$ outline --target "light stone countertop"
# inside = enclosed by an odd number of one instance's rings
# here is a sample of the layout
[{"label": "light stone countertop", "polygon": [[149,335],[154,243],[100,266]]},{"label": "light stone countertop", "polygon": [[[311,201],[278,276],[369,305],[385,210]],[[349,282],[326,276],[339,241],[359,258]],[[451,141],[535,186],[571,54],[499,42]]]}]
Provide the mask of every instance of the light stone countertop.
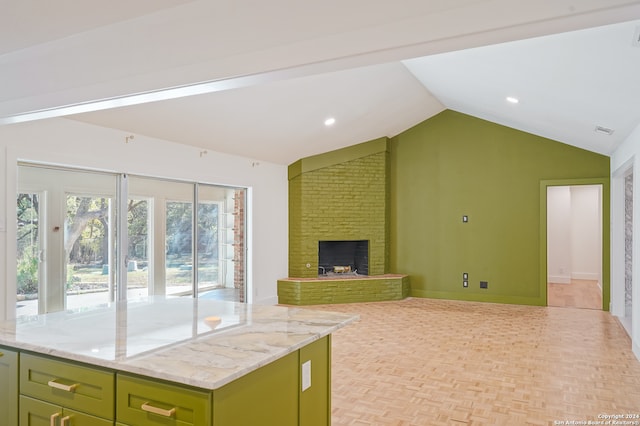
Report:
[{"label": "light stone countertop", "polygon": [[[294,307],[255,305],[189,298],[150,297],[137,300],[21,318],[14,321],[0,322],[0,345],[87,363],[93,365],[212,390],[220,387],[313,342],[358,319],[359,316]],[[218,317],[221,321],[212,328],[204,320],[209,317]]]}]

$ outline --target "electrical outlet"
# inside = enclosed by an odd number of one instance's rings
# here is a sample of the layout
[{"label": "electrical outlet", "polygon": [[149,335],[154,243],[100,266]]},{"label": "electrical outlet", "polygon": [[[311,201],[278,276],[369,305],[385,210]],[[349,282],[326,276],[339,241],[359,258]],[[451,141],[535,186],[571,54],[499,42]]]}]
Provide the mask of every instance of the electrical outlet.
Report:
[{"label": "electrical outlet", "polygon": [[480,281],[480,288],[483,289],[488,289],[488,282],[486,281]]},{"label": "electrical outlet", "polygon": [[463,280],[468,280],[468,273],[464,272],[463,275]]},{"label": "electrical outlet", "polygon": [[463,282],[463,287],[466,288],[467,288],[469,283],[467,282],[469,281],[465,280]]},{"label": "electrical outlet", "polygon": [[469,219],[467,215],[463,215],[462,218],[462,222],[464,223],[468,223],[468,221]]},{"label": "electrical outlet", "polygon": [[302,364],[302,375],[301,373],[302,378],[301,383],[302,387],[301,389],[303,392],[309,388],[311,387],[311,360],[308,360]]}]

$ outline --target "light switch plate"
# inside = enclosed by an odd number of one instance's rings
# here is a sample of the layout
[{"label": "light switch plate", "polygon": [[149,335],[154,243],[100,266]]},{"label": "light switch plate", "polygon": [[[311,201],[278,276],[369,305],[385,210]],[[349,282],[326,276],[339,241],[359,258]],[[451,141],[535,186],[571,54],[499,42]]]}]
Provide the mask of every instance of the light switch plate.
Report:
[{"label": "light switch plate", "polygon": [[302,364],[302,390],[303,392],[309,388],[311,387],[311,360],[308,360]]}]

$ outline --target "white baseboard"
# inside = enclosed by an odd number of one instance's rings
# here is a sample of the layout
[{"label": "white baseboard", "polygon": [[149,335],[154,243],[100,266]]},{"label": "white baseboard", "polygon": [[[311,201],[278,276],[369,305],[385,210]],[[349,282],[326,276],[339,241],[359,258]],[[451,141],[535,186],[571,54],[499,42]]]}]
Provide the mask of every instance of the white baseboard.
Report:
[{"label": "white baseboard", "polygon": [[550,275],[549,274],[547,283],[548,282],[560,284],[570,284],[571,282],[571,277],[566,275],[556,275],[554,276]]},{"label": "white baseboard", "polygon": [[588,272],[572,272],[571,277],[572,279],[591,280],[600,280],[600,276],[598,273]]},{"label": "white baseboard", "polygon": [[617,318],[630,338],[632,337],[632,327],[631,318],[629,317],[625,317],[617,316]]}]

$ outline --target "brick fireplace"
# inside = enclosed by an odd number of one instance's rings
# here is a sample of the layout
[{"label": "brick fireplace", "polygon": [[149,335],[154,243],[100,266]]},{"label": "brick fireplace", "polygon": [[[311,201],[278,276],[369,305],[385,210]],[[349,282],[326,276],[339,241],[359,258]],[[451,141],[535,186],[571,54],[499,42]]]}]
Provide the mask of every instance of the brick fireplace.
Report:
[{"label": "brick fireplace", "polygon": [[369,241],[368,275],[386,274],[388,266],[388,254],[389,176],[388,139],[384,138],[340,150],[300,160],[289,167],[289,276],[303,278],[317,277],[319,269],[319,259],[318,254],[320,241]]},{"label": "brick fireplace", "polygon": [[[376,140],[300,160],[289,166],[289,278],[278,282],[279,299],[290,290],[299,295],[305,289],[311,288],[310,279],[328,282],[327,278],[334,278],[338,281],[351,281],[343,286],[360,287],[352,280],[362,275],[369,279],[382,278],[386,287],[390,280],[397,282],[398,291],[394,290],[395,298],[408,297],[408,277],[390,275],[388,270],[389,248],[390,176],[389,141],[386,137]],[[344,243],[359,252],[359,257],[320,259],[325,249],[338,243]],[[332,270],[333,276],[327,277],[327,273],[335,266],[350,267],[351,277],[345,277],[344,272]],[[379,292],[374,289],[373,281],[368,281],[365,292]],[[280,303],[298,303],[286,298]],[[322,299],[314,298],[313,303],[322,303]],[[325,293],[327,285],[319,284]],[[342,255],[345,247],[337,250]],[[304,300],[296,296],[296,301]]]}]

